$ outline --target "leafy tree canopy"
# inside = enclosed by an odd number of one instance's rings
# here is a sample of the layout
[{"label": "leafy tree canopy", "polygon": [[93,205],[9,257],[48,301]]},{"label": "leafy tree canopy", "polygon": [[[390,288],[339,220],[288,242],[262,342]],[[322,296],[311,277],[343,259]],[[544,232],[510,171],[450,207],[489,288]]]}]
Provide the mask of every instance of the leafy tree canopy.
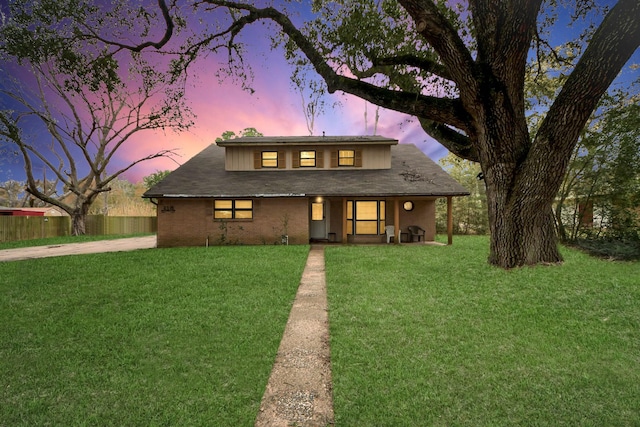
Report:
[{"label": "leafy tree canopy", "polygon": [[157,171],[147,176],[143,177],[143,184],[146,189],[149,189],[161,181],[172,172],[169,170],[165,170],[161,171]]},{"label": "leafy tree canopy", "polygon": [[263,134],[252,127],[248,127],[241,131],[237,134],[233,131],[227,131],[223,132],[221,136],[216,138],[214,142],[219,142],[237,138],[244,137],[260,137],[264,136]]}]

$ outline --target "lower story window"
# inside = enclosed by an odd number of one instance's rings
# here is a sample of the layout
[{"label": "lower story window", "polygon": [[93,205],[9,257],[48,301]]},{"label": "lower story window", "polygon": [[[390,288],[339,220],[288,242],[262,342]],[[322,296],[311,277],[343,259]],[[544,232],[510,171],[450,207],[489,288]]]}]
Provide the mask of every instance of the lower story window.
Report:
[{"label": "lower story window", "polygon": [[384,234],[385,226],[385,213],[386,205],[384,200],[379,201],[347,201],[347,234],[366,234],[371,235]]},{"label": "lower story window", "polygon": [[214,201],[214,219],[253,219],[253,205],[252,200],[226,200],[222,199]]}]

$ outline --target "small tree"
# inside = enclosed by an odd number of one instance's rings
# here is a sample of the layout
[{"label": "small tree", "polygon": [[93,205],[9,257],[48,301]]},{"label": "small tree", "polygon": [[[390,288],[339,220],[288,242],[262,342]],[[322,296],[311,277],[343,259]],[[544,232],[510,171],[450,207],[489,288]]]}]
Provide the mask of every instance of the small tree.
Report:
[{"label": "small tree", "polygon": [[117,178],[110,183],[111,191],[103,193],[103,196],[97,198],[90,210],[90,214],[117,216],[154,216],[156,209],[148,200],[141,197],[146,189],[142,182],[137,183],[133,183],[125,179]]},{"label": "small tree", "polygon": [[640,204],[640,107],[634,97],[625,92],[618,92],[605,98],[599,110],[582,133],[557,198],[557,203],[554,210],[560,239],[573,240],[582,236],[621,238],[637,238],[638,218],[638,208]]},{"label": "small tree", "polygon": [[612,160],[605,168],[608,184],[602,195],[606,210],[602,213],[605,220],[605,234],[610,238],[640,241],[640,224],[640,105],[637,97],[630,102],[625,101],[607,112],[605,121],[602,127],[602,137],[609,139],[613,146],[609,153]]},{"label": "small tree", "polygon": [[238,133],[238,135],[233,131],[227,131],[223,132],[221,136],[216,138],[214,142],[220,142],[232,139],[243,137],[260,137],[265,136],[253,127],[248,127]]},{"label": "small tree", "polygon": [[[470,192],[469,197],[458,198],[453,205],[453,217],[457,220],[453,225],[453,232],[457,234],[487,234],[489,230],[488,218],[486,213],[487,205],[486,191],[484,186],[481,169],[479,164],[467,160],[461,159],[452,154],[449,154],[438,162],[443,168],[447,172]],[[447,219],[446,202],[444,199],[439,199],[437,206],[437,225],[440,230],[446,230]]]},{"label": "small tree", "polygon": [[25,191],[26,183],[14,180],[8,180],[0,184],[0,206],[7,207],[17,207],[26,206],[29,194]]},{"label": "small tree", "polygon": [[158,171],[157,171],[147,176],[143,177],[143,184],[146,189],[149,189],[161,181],[168,176],[171,172],[170,170]]}]

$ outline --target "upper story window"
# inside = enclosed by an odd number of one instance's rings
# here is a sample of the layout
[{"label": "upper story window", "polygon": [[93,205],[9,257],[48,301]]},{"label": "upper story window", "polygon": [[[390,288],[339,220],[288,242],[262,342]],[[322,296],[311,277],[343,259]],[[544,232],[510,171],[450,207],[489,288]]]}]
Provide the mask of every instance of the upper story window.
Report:
[{"label": "upper story window", "polygon": [[355,167],[357,168],[362,167],[362,149],[348,149],[336,149],[331,151],[331,168],[342,167]]},{"label": "upper story window", "polygon": [[316,167],[316,151],[300,151],[299,158],[299,163],[300,167]]},{"label": "upper story window", "polygon": [[308,149],[304,150],[292,150],[292,168],[324,168],[324,157],[322,149],[318,150],[311,150]]},{"label": "upper story window", "polygon": [[354,166],[355,164],[355,150],[339,150],[338,161],[338,166]]},{"label": "upper story window", "polygon": [[214,200],[214,219],[253,219],[253,207],[252,200]]},{"label": "upper story window", "polygon": [[286,152],[282,150],[278,151],[272,150],[265,151],[255,150],[254,153],[254,169],[271,168],[276,168],[281,169],[286,168]]},{"label": "upper story window", "polygon": [[261,167],[264,168],[277,168],[278,166],[278,152],[276,151],[263,151],[261,154]]}]

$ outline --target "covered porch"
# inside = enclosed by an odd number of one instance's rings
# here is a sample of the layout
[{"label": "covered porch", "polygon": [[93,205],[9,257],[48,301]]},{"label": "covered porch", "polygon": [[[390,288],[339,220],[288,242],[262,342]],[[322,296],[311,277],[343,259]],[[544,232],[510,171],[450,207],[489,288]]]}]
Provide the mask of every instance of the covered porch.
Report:
[{"label": "covered porch", "polygon": [[[447,226],[448,244],[451,245],[453,239],[452,196],[406,196],[336,197],[314,196],[309,198],[309,237],[311,242],[348,243],[385,243],[389,240],[395,243],[429,243],[435,241],[436,231],[435,217],[436,200],[442,197],[447,199]],[[393,236],[388,240],[387,233]]]}]

